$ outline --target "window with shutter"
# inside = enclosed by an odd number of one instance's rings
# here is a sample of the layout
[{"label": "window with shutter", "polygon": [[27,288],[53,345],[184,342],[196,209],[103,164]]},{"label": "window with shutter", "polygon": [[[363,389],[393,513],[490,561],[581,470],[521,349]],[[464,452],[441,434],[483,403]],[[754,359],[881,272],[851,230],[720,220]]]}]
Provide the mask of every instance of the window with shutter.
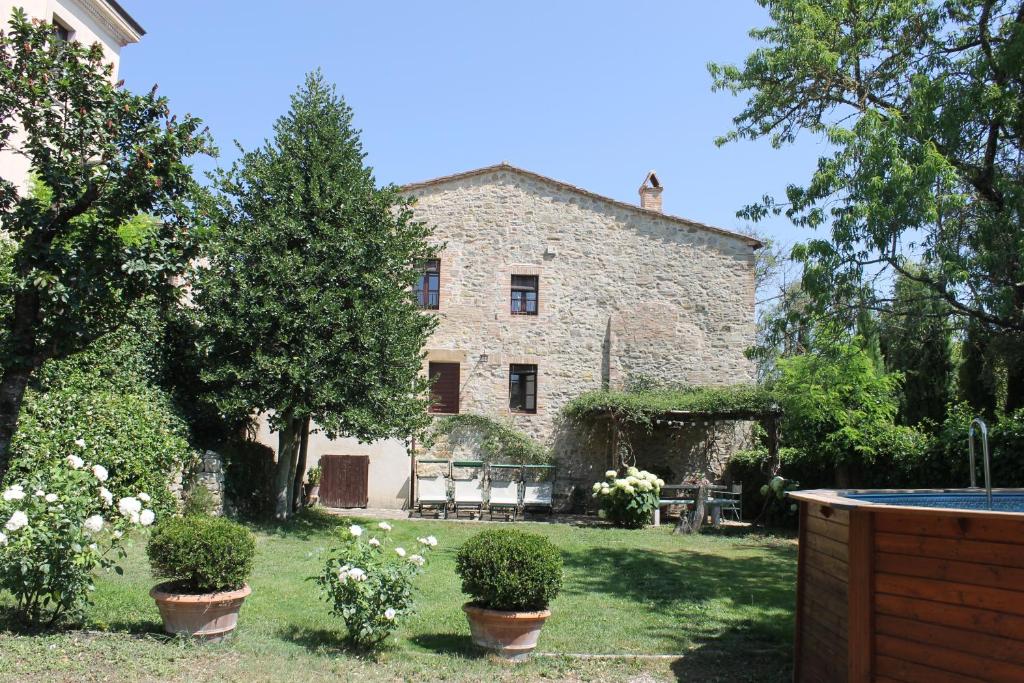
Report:
[{"label": "window with shutter", "polygon": [[430,362],[428,366],[428,375],[431,382],[431,394],[432,402],[428,412],[435,413],[454,414],[459,412],[460,364],[449,362]]},{"label": "window with shutter", "polygon": [[427,261],[423,264],[422,271],[416,287],[416,298],[421,308],[426,309],[435,310],[439,310],[439,295],[440,263],[440,259],[432,259]]}]

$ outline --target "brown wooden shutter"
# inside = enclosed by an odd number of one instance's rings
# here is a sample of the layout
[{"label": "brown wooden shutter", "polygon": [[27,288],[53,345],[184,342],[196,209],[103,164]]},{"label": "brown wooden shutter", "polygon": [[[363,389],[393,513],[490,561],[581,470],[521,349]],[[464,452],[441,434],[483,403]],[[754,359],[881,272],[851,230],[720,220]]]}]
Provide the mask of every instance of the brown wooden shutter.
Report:
[{"label": "brown wooden shutter", "polygon": [[344,455],[328,454],[321,457],[322,476],[320,486],[320,501],[326,507],[349,508],[366,508],[368,500],[368,471],[369,457],[364,455]]},{"label": "brown wooden shutter", "polygon": [[431,413],[459,413],[460,363],[452,363],[430,362],[428,371],[432,386],[431,390],[433,402],[430,408]]}]

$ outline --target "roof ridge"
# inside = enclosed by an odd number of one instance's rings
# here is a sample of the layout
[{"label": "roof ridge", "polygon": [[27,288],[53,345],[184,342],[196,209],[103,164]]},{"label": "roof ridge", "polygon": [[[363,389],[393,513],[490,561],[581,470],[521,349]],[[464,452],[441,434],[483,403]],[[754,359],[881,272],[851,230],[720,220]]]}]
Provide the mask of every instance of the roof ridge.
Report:
[{"label": "roof ridge", "polygon": [[640,206],[605,196],[565,182],[502,161],[501,163],[402,185],[398,188],[403,191],[410,191],[498,171],[512,171],[596,199],[649,216],[663,218],[671,222],[683,224],[744,241],[756,249],[765,246],[762,241],[749,235],[711,225],[683,217],[644,208]]}]

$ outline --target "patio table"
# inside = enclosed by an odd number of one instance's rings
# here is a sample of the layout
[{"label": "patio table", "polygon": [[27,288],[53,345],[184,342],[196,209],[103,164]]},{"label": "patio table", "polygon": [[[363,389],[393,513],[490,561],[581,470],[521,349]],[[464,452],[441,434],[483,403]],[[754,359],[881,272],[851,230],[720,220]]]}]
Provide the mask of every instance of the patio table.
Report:
[{"label": "patio table", "polygon": [[[682,484],[666,485],[661,488],[662,495],[666,491],[675,491],[679,492],[694,491],[694,497],[680,497],[679,504],[691,503],[696,499],[696,495],[702,485],[694,483],[688,484]],[[708,509],[714,528],[720,528],[722,508],[729,501],[711,498],[707,498],[704,505]],[[727,491],[729,487],[722,485],[706,485],[706,490],[710,492],[715,491]],[[663,505],[659,504],[655,517],[655,525],[660,525],[660,512]],[[661,498],[659,502],[667,506],[673,504],[671,498]]]}]

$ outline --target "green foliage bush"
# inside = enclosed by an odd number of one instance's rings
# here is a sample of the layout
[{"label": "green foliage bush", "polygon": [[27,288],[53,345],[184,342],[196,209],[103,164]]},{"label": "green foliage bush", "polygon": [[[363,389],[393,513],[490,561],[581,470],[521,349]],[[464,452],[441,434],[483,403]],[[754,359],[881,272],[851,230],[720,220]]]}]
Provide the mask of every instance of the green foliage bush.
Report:
[{"label": "green foliage bush", "polygon": [[654,513],[657,509],[661,490],[665,482],[652,473],[632,467],[627,469],[625,477],[619,478],[615,470],[606,471],[606,480],[593,484],[593,497],[599,501],[599,516],[623,528],[638,529],[652,522]]},{"label": "green foliage bush", "polygon": [[492,529],[480,533],[465,542],[458,551],[456,560],[457,572],[462,579],[462,591],[473,597],[473,604],[483,608],[506,611],[533,611],[545,609],[561,590],[563,561],[557,548],[547,538],[515,529]]},{"label": "green foliage bush", "polygon": [[768,412],[776,409],[776,398],[769,390],[753,385],[739,385],[724,387],[695,387],[667,388],[654,386],[648,383],[641,383],[629,391],[598,391],[588,392],[568,402],[561,413],[568,418],[576,420],[613,413],[622,421],[649,426],[657,415],[671,411],[683,411],[709,413],[722,412]]},{"label": "green foliage bush", "polygon": [[256,547],[254,535],[244,526],[226,519],[202,516],[169,518],[156,526],[147,545],[147,553],[155,576],[169,581],[177,591],[196,594],[241,589],[252,570]]}]

